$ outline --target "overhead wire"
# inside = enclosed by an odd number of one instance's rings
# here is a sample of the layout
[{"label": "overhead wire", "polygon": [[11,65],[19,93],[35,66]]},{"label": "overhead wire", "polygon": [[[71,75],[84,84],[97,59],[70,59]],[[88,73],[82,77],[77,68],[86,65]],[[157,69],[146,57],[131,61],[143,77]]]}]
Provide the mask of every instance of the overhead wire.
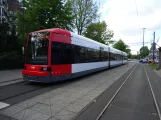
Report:
[{"label": "overhead wire", "polygon": [[136,0],[135,1],[135,5],[137,17],[139,27],[140,31],[140,35],[141,34],[141,30],[140,23],[139,15],[138,11],[137,4]]}]

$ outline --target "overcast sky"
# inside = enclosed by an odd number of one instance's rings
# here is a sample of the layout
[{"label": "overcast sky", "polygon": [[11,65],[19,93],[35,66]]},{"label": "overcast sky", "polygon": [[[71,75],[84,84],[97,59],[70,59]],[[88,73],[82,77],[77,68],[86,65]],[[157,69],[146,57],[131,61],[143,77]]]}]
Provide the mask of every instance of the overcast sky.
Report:
[{"label": "overcast sky", "polygon": [[[101,19],[102,20],[106,21],[107,24],[110,29],[114,31],[114,40],[122,39],[125,43],[129,45],[131,49],[133,54],[137,54],[137,50],[138,52],[141,46],[142,48],[143,34],[141,27],[142,28],[146,28],[145,33],[145,45],[149,47],[150,48],[152,40],[153,40],[153,33],[155,30],[156,34],[156,42],[161,36],[161,0],[113,0],[94,0],[95,2],[100,3]],[[161,37],[158,43],[161,47]],[[138,9],[138,18],[137,15],[137,11]],[[136,7],[137,5],[137,10],[136,11]]]}]

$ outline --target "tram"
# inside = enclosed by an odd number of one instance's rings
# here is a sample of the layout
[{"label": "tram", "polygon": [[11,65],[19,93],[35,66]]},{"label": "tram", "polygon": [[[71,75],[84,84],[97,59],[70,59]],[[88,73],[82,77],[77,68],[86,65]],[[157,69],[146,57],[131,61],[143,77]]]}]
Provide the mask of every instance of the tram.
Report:
[{"label": "tram", "polygon": [[65,80],[78,77],[98,71],[110,68],[116,66],[122,65],[127,63],[127,55],[126,53],[108,46],[95,41],[85,37],[81,36],[69,31],[58,28],[51,28],[53,29],[49,29],[41,30],[29,33],[28,38],[26,41],[25,58],[25,63],[23,71],[22,69],[23,78],[24,80],[29,81],[46,83],[50,83],[52,82]]}]

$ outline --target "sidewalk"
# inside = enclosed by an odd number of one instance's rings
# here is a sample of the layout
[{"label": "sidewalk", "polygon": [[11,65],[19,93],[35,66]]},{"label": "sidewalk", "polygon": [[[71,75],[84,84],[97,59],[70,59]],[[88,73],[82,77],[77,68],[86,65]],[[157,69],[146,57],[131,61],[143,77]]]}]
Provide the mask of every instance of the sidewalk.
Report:
[{"label": "sidewalk", "polygon": [[[18,81],[22,80],[22,78],[21,69],[16,69],[18,70],[8,70],[0,71],[0,84],[4,84],[11,82],[13,83],[13,81],[19,82]],[[1,86],[3,85],[0,85]]]}]

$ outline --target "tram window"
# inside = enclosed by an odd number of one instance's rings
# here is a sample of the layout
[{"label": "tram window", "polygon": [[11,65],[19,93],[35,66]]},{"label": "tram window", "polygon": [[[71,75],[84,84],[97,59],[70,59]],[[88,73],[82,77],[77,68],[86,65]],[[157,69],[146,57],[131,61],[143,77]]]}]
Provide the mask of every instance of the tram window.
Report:
[{"label": "tram window", "polygon": [[85,48],[85,52],[84,57],[86,63],[90,62],[90,55],[88,49],[89,48]]},{"label": "tram window", "polygon": [[74,45],[72,45],[73,47],[72,46],[73,50],[72,48],[73,52],[73,55],[74,59],[73,63],[80,63],[80,48]]},{"label": "tram window", "polygon": [[76,45],[63,43],[58,42],[54,42],[52,43],[51,58],[52,64],[73,64],[80,63],[95,62],[104,61],[108,61],[108,52],[106,51],[102,51],[95,49],[85,47]]},{"label": "tram window", "polygon": [[93,53],[91,48],[88,48],[88,62],[92,62],[93,60],[92,61]]},{"label": "tram window", "polygon": [[110,53],[110,57],[111,61],[114,61],[115,59],[115,57],[113,53]]},{"label": "tram window", "polygon": [[84,58],[85,54],[85,48],[83,47],[76,46],[79,47],[79,52],[80,54],[79,59],[80,63],[86,62],[85,61],[85,56]]},{"label": "tram window", "polygon": [[52,54],[51,58],[52,60],[52,64],[69,64],[74,61],[74,58],[72,57],[73,55],[72,46],[69,44],[65,44],[57,42],[53,42],[52,45]]}]

